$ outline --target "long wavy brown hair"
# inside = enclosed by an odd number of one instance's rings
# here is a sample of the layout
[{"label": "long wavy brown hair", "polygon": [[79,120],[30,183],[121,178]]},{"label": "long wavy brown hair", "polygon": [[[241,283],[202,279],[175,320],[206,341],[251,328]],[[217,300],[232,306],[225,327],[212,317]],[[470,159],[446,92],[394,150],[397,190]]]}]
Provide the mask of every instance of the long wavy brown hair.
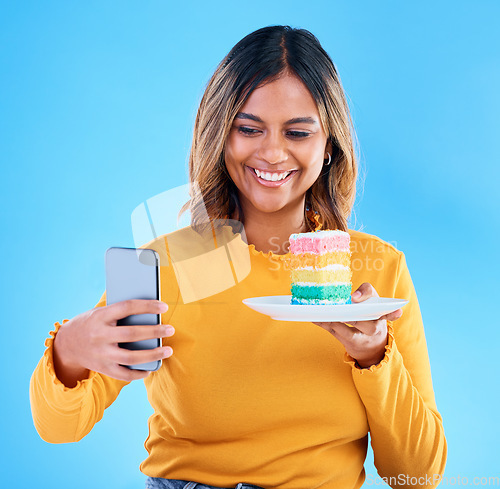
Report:
[{"label": "long wavy brown hair", "polygon": [[335,66],[315,36],[307,30],[292,28],[288,26],[270,26],[252,32],[236,44],[218,66],[207,85],[197,113],[189,161],[189,175],[191,186],[191,199],[182,210],[190,209],[192,225],[195,229],[207,225],[207,219],[212,222],[222,222],[229,218],[244,223],[244,217],[239,201],[237,188],[228,175],[225,165],[225,144],[235,117],[251,93],[257,88],[276,79],[284,73],[290,73],[298,77],[305,84],[316,102],[324,130],[332,147],[331,164],[324,166],[321,174],[306,194],[305,221],[312,231],[313,223],[306,217],[308,210],[318,214],[323,229],[336,229],[347,231],[347,223],[355,200],[357,171],[356,137],[345,94]]}]

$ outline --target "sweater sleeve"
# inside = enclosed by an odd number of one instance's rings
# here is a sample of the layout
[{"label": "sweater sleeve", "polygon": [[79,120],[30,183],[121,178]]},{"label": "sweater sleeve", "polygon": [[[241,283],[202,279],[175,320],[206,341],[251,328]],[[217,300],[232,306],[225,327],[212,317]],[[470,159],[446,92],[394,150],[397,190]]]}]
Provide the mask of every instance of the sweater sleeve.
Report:
[{"label": "sweater sleeve", "polygon": [[[32,415],[35,427],[41,438],[50,443],[65,443],[78,441],[90,432],[93,427],[102,417],[105,409],[114,402],[120,391],[128,382],[117,380],[91,370],[88,378],[78,381],[75,387],[68,388],[56,377],[53,361],[53,343],[61,324],[56,321],[54,330],[50,332],[50,336],[45,343],[46,349],[31,378],[30,385],[30,400]],[[106,305],[105,292],[96,307],[101,307]],[[62,324],[70,321],[66,318]]]},{"label": "sweater sleeve", "polygon": [[379,364],[366,369],[361,369],[356,366],[353,358],[346,353],[345,361],[352,366],[353,379],[366,411],[369,425],[375,465],[380,476],[392,487],[435,487],[444,471],[447,453],[447,446],[441,417],[436,406],[432,384],[430,367],[421,314],[415,290],[406,263],[405,255],[400,251],[394,297],[410,300],[403,310],[403,316],[394,322],[388,321],[388,341],[384,358]]}]

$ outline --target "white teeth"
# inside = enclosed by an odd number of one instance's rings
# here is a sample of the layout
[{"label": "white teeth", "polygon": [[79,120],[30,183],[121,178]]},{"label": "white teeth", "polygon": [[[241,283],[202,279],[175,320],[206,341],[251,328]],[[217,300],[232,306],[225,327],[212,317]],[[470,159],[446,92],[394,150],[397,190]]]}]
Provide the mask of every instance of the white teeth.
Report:
[{"label": "white teeth", "polygon": [[277,173],[263,172],[259,170],[255,169],[254,170],[255,172],[258,177],[264,180],[269,181],[278,181],[283,179],[287,177],[291,172],[289,171],[282,173]]}]

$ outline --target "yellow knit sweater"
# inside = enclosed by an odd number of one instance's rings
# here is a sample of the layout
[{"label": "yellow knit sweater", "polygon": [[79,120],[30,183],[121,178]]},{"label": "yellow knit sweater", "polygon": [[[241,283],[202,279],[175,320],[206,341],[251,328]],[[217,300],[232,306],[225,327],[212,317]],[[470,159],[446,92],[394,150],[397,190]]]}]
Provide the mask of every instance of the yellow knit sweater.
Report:
[{"label": "yellow knit sweater", "polygon": [[[311,323],[275,321],[246,307],[241,301],[249,297],[290,294],[290,274],[286,264],[287,255],[264,254],[244,244],[239,235],[201,245],[186,229],[154,240],[144,247],[155,249],[161,258],[161,299],[170,305],[161,322],[175,326],[175,336],[164,340],[175,353],[144,381],[154,413],[149,419],[148,458],[140,465],[143,473],[150,476],[194,481],[222,487],[233,487],[241,481],[267,488],[292,489],[319,488],[360,488],[365,476],[363,467],[369,432],[379,475],[397,481],[391,485],[415,487],[415,476],[425,486],[445,470],[446,444],[441,417],[436,407],[424,331],[419,305],[403,253],[375,236],[351,230],[353,291],[364,281],[372,284],[380,296],[409,299],[399,320],[388,323],[389,339],[384,360],[369,369],[359,369],[332,334]],[[57,324],[46,343],[47,349],[31,377],[30,394],[34,423],[41,437],[50,443],[75,442],[87,435],[126,384],[93,371],[73,388],[66,388],[55,376],[52,357],[53,338],[61,325]],[[106,306],[105,292],[96,307]]]}]

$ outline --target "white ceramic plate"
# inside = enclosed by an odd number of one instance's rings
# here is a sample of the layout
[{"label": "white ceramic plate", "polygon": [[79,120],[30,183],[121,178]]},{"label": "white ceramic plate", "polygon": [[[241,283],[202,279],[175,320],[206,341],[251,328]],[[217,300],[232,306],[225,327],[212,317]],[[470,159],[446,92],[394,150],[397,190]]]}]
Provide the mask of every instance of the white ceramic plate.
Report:
[{"label": "white ceramic plate", "polygon": [[244,299],[242,302],[252,309],[263,314],[267,315],[276,320],[289,321],[316,322],[342,322],[372,320],[377,319],[406,305],[408,301],[403,299],[399,299],[376,297],[372,297],[360,303],[337,305],[294,305],[290,304],[291,296],[269,296]]}]

